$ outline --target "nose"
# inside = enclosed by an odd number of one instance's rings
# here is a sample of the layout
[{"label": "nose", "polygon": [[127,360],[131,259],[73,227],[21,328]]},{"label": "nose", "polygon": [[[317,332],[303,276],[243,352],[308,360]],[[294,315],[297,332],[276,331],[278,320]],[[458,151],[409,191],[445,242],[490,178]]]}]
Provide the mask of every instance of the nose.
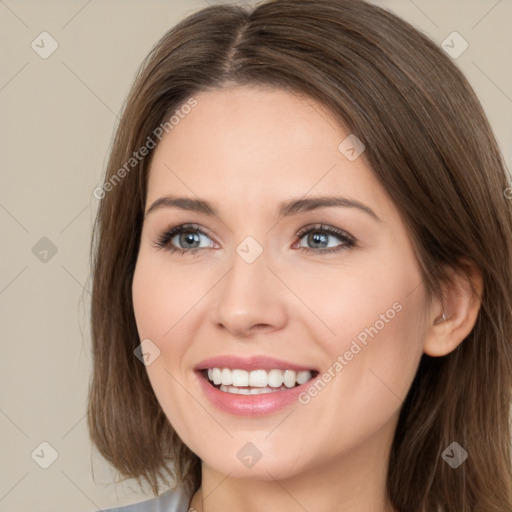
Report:
[{"label": "nose", "polygon": [[232,267],[225,277],[218,285],[217,296],[218,301],[214,309],[214,322],[219,328],[224,329],[238,338],[246,338],[257,332],[272,332],[283,328],[287,323],[286,291],[273,272],[267,267],[268,261],[265,250],[255,261],[249,263],[236,253],[234,254]]}]

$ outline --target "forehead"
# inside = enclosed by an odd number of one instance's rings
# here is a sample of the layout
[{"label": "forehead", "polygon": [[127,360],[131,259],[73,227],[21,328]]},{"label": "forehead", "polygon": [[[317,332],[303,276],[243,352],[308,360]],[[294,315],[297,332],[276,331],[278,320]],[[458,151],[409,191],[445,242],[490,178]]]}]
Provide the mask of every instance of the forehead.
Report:
[{"label": "forehead", "polygon": [[302,196],[306,194],[344,194],[375,205],[389,202],[363,155],[351,162],[338,147],[350,134],[323,106],[309,98],[278,89],[239,86],[233,88],[212,90],[194,95],[197,105],[185,114],[163,137],[156,149],[150,169],[148,188],[148,202],[166,193],[196,196],[213,201],[235,202],[246,211],[253,205],[259,207],[291,197]]}]

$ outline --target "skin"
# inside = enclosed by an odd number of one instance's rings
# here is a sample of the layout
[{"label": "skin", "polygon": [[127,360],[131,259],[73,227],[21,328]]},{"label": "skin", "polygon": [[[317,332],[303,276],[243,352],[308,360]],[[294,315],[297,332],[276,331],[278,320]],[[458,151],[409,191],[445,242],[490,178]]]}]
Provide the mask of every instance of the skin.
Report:
[{"label": "skin", "polygon": [[[444,296],[444,309],[439,299],[428,300],[411,240],[395,208],[362,154],[351,162],[337,148],[350,133],[332,119],[319,103],[281,90],[240,86],[195,94],[198,105],[166,135],[155,150],[149,173],[146,210],[161,196],[174,195],[207,200],[218,210],[218,217],[172,207],[156,209],[145,217],[132,289],[135,314],[140,339],[150,338],[161,353],[147,369],[153,389],[169,420],[186,445],[202,459],[202,486],[190,502],[193,509],[213,512],[229,510],[260,511],[391,511],[386,498],[385,484],[389,453],[401,405],[414,378],[422,353],[441,357],[454,349],[473,328],[480,302],[469,293],[463,278],[455,275]],[[364,328],[371,326],[397,301],[403,307],[327,385],[305,405],[297,402],[274,414],[245,418],[219,411],[205,398],[192,367],[206,358],[223,354],[267,355],[327,371]],[[329,207],[278,218],[276,205],[288,199],[334,195],[356,199],[372,209],[381,221],[356,208]],[[201,237],[203,250],[193,255],[154,247],[154,242],[167,228],[184,223],[196,223],[209,234]],[[326,254],[306,236],[296,236],[301,228],[319,223],[343,230],[356,239],[356,246]],[[235,250],[248,235],[254,238],[264,250],[250,265]],[[247,469],[236,454],[249,441],[263,454],[255,465]],[[344,244],[334,235],[328,235],[330,248]],[[481,279],[476,275],[473,285],[481,291]],[[297,242],[309,252],[293,248]]]}]

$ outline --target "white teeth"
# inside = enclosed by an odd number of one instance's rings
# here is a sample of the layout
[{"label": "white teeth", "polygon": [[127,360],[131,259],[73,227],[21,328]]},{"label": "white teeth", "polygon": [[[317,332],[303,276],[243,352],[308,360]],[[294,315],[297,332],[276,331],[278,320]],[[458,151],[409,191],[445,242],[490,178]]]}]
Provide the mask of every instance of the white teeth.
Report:
[{"label": "white teeth", "polygon": [[249,386],[249,374],[246,370],[235,369],[233,370],[225,369],[222,371],[231,373],[233,386],[241,387],[244,386]]},{"label": "white teeth", "polygon": [[224,392],[234,394],[254,395],[259,394],[265,394],[280,391],[288,389],[284,386],[277,388],[266,387],[262,388],[257,387],[251,388],[238,388],[234,386],[228,386],[220,385],[219,389]]},{"label": "white teeth", "polygon": [[265,389],[267,388],[261,388],[255,387],[250,389],[250,394],[254,395],[257,394],[263,394],[269,392]]},{"label": "white teeth", "polygon": [[280,387],[283,383],[284,378],[283,374],[283,371],[278,369],[272,369],[268,374],[268,385],[271,387],[275,387],[273,388]]},{"label": "white teeth", "polygon": [[291,388],[295,386],[296,380],[296,372],[292,370],[286,370],[284,373],[284,378],[283,380],[284,384],[287,388]]},{"label": "white teeth", "polygon": [[296,378],[297,379],[297,383],[300,385],[305,383],[311,379],[312,375],[310,371],[299,371]]},{"label": "white teeth", "polygon": [[268,385],[268,381],[267,372],[264,370],[255,370],[250,372],[249,377],[249,386],[254,387],[265,387]]},{"label": "white teeth", "polygon": [[215,385],[221,384],[222,380],[221,371],[219,368],[213,368],[212,377],[212,379]]},{"label": "white teeth", "polygon": [[232,374],[230,370],[228,369],[222,369],[221,374],[222,385],[231,385],[233,382],[232,378]]},{"label": "white teeth", "polygon": [[[288,370],[272,369],[268,371],[262,369],[254,370],[249,372],[241,369],[217,368],[211,368],[207,370],[208,379],[215,385],[220,385],[221,391],[230,390],[226,392],[245,394],[259,394],[263,389],[274,390],[291,388],[308,382],[312,377],[312,372],[307,370],[300,371]],[[252,389],[244,389],[249,387]]]}]

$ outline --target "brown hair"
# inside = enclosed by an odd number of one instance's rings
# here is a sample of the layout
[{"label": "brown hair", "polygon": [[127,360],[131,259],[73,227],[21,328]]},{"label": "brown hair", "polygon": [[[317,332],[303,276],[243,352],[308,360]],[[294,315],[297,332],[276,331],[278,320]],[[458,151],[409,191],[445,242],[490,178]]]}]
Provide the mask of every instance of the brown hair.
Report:
[{"label": "brown hair", "polygon": [[[224,5],[210,6],[188,17],[164,35],[144,61],[125,104],[110,156],[104,182],[110,181],[167,118],[197,92],[239,84],[276,87],[317,100],[366,145],[364,156],[397,208],[414,244],[429,296],[441,297],[441,285],[448,282],[448,267],[467,274],[469,260],[481,271],[484,284],[481,307],[473,330],[455,350],[442,358],[423,355],[417,373],[402,407],[391,453],[387,483],[390,502],[400,511],[512,512],[509,416],[512,390],[512,208],[503,191],[509,186],[504,162],[483,109],[465,77],[439,47],[406,22],[387,11],[360,0],[270,0],[251,9]],[[151,151],[103,195],[98,209],[91,250],[93,281],[91,314],[94,367],[89,399],[89,426],[93,443],[123,476],[146,480],[157,495],[160,478],[172,477],[195,491],[200,485],[200,460],[178,438],[155,398],[144,366],[133,354],[140,342],[134,317],[131,290],[143,219]],[[469,458],[455,470],[441,460],[441,452],[455,440],[469,453]]]}]

